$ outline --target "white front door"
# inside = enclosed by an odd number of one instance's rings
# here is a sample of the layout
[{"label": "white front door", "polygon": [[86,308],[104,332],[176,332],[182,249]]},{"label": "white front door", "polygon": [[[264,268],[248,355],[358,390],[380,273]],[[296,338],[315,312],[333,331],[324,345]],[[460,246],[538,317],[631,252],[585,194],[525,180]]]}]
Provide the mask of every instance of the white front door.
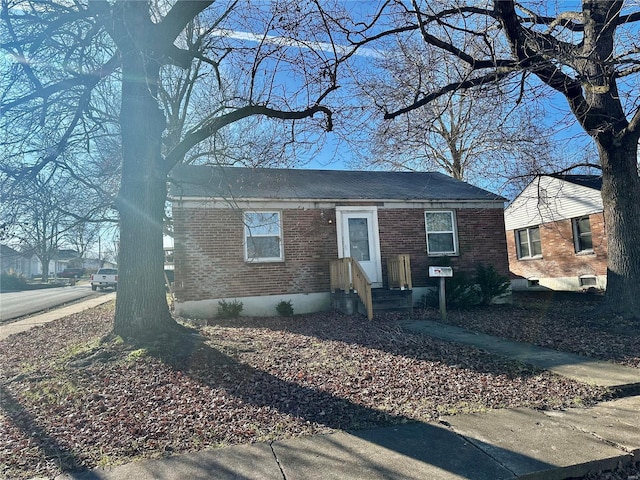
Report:
[{"label": "white front door", "polygon": [[339,227],[338,232],[339,257],[352,257],[358,261],[369,278],[373,287],[382,286],[382,278],[377,213],[376,207],[368,208],[360,206],[358,210],[348,209],[337,208],[338,223]]}]

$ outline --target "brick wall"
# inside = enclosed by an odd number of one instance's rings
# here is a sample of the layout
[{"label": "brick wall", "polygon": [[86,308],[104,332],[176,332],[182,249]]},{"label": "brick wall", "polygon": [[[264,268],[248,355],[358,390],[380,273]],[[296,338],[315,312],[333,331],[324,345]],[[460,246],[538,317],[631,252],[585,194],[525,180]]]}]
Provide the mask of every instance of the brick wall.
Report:
[{"label": "brick wall", "polygon": [[329,274],[328,259],[337,258],[337,243],[335,229],[335,214],[333,210],[302,210],[296,209],[282,210],[284,257],[284,262],[255,263],[245,262],[243,246],[244,227],[241,210],[196,208],[182,209],[174,205],[175,271],[175,294],[179,302],[212,298],[228,298],[250,296],[321,292],[329,290]]},{"label": "brick wall", "polygon": [[[318,210],[286,209],[282,211],[285,262],[263,263],[248,263],[244,261],[243,240],[244,229],[241,210],[196,208],[183,209],[174,204],[175,295],[178,302],[216,298],[230,298],[248,296],[325,292],[329,291],[329,261],[338,257],[335,209]],[[493,265],[500,274],[507,275],[508,271],[503,209],[461,209],[456,212],[460,255],[450,259],[455,270],[472,272],[477,264]],[[410,254],[414,287],[426,286],[432,283],[428,277],[428,266],[440,263],[436,257],[427,257],[424,209],[385,209],[379,208],[378,215],[383,273],[386,284],[386,262],[391,255]]]},{"label": "brick wall", "polygon": [[[498,273],[507,276],[509,271],[504,230],[504,220],[503,209],[460,209],[456,211],[459,247],[459,256],[449,257],[454,271],[462,271],[473,273],[477,264],[492,265]],[[389,256],[401,253],[410,253],[413,285],[419,287],[431,285],[434,281],[428,277],[428,266],[443,263],[439,257],[428,257],[426,251],[426,236],[424,210],[420,209],[378,210],[383,274],[386,283],[386,263]]]},{"label": "brick wall", "polygon": [[593,254],[576,254],[574,246],[572,223],[571,219],[548,223],[540,226],[540,233],[542,252],[542,259],[518,259],[517,254],[515,236],[515,230],[507,231],[507,244],[509,259],[509,264],[512,278],[528,278],[532,277],[540,279],[544,278],[577,277],[584,275],[606,275],[607,265],[607,246],[603,213],[589,215],[590,221],[593,245]]}]

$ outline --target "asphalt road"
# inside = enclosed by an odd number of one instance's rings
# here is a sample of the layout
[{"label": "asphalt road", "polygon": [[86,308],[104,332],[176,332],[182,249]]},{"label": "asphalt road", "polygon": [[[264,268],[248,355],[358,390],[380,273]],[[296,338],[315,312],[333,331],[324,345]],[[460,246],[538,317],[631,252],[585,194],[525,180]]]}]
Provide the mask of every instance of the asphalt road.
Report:
[{"label": "asphalt road", "polygon": [[104,293],[93,292],[89,285],[79,285],[75,286],[70,286],[18,292],[4,292],[0,293],[0,322],[6,321],[34,313],[40,312],[60,305],[78,300],[86,297],[104,295]]}]

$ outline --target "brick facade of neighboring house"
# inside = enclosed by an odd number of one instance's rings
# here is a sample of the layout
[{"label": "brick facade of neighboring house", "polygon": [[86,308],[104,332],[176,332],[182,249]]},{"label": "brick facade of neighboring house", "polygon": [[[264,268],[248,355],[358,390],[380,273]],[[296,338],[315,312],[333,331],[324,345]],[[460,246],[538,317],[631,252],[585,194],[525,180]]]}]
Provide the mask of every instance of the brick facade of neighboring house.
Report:
[{"label": "brick facade of neighboring house", "polygon": [[[583,175],[539,176],[505,210],[507,247],[513,289],[544,288],[558,290],[580,290],[592,287],[606,288],[607,260],[607,241],[600,192],[601,181],[599,177]],[[539,251],[523,252],[518,243],[531,237],[531,229],[536,229],[539,234]],[[581,245],[580,236],[586,236],[587,245]]]},{"label": "brick facade of neighboring house", "polygon": [[[433,283],[428,278],[428,266],[438,264],[442,255],[427,255],[425,212],[436,211],[452,212],[455,223],[457,252],[450,256],[454,271],[473,271],[478,263],[492,265],[505,276],[508,272],[502,198],[440,174],[403,174],[384,172],[349,172],[357,176],[351,184],[338,189],[336,174],[344,176],[345,172],[335,172],[325,177],[320,171],[258,170],[229,168],[215,170],[227,181],[222,186],[213,182],[202,185],[212,167],[190,167],[173,175],[175,184],[171,192],[174,224],[175,299],[177,312],[184,315],[200,316],[215,315],[218,300],[238,300],[243,302],[245,314],[272,314],[279,300],[292,300],[297,313],[326,309],[329,305],[330,275],[329,262],[342,256],[341,233],[342,217],[361,210],[372,215],[377,228],[373,236],[378,237],[378,254],[381,273],[379,287],[385,288],[387,258],[400,254],[409,254],[414,288],[419,292]],[[281,221],[283,256],[280,260],[257,262],[247,260],[245,245],[245,224],[243,214],[248,211],[276,211]],[[413,175],[438,184],[414,200],[402,189],[396,193],[390,187],[387,199],[367,186],[365,182],[378,182],[381,189],[391,181],[408,181]],[[372,198],[349,198],[350,190],[371,192]],[[244,181],[243,174],[248,175],[245,192],[238,185]],[[265,179],[264,175],[278,176],[277,185],[272,178]],[[220,190],[234,188],[233,195]],[[288,180],[294,185],[289,189],[286,185]],[[201,183],[196,189],[190,182]],[[448,191],[449,197],[441,198]]]}]

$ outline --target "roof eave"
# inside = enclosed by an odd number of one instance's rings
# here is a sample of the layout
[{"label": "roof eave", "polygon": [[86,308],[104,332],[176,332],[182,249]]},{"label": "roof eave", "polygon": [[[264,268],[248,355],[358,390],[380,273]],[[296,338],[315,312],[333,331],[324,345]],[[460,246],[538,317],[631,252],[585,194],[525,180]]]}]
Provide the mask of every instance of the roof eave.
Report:
[{"label": "roof eave", "polygon": [[245,202],[288,202],[293,203],[298,202],[313,203],[311,202],[324,203],[347,202],[396,203],[403,202],[403,203],[446,202],[474,203],[479,202],[504,203],[508,200],[501,197],[495,198],[476,198],[470,199],[448,198],[424,198],[418,199],[364,198],[293,198],[271,197],[237,197],[233,198],[214,196],[169,195],[169,200],[174,201],[179,201],[183,200],[209,202],[213,201],[224,202],[240,201]]}]

